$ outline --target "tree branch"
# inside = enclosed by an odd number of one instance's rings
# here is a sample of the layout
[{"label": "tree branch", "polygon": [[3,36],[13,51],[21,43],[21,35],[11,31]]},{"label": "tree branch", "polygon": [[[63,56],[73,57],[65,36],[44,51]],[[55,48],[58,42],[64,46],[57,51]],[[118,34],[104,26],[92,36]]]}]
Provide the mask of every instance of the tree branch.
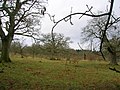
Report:
[{"label": "tree branch", "polygon": [[[35,3],[35,2],[25,11],[24,12],[18,21],[15,25],[16,27],[23,19],[24,18],[32,14],[27,14],[25,17],[26,12],[27,12],[32,8]],[[26,0],[26,1],[27,1],[28,0]]]},{"label": "tree branch", "polygon": [[98,15],[89,14],[85,13],[87,12],[83,13],[77,12],[79,13],[74,13],[70,14],[65,17],[61,19],[56,22],[54,22],[55,24],[52,28],[51,32],[52,36],[53,43],[54,41],[54,37],[53,32],[54,34],[54,29],[57,25],[59,23],[62,21],[63,21],[67,18],[70,18],[72,16],[79,15],[83,15],[93,17],[99,17],[107,15],[109,15],[109,13],[105,13]]},{"label": "tree branch", "polygon": [[5,32],[4,34],[1,24],[2,26],[1,17],[0,19],[0,35],[1,39],[4,39],[5,35]]},{"label": "tree branch", "polygon": [[102,49],[103,43],[105,40],[106,39],[109,45],[110,48],[111,46],[107,38],[105,37],[107,37],[106,34],[107,29],[108,29],[110,18],[111,17],[113,8],[114,0],[111,0],[110,11],[109,9],[108,15],[107,24],[106,22],[105,28],[103,32],[103,35],[101,41],[100,47],[100,51],[104,59],[105,59],[104,54],[103,56]]}]

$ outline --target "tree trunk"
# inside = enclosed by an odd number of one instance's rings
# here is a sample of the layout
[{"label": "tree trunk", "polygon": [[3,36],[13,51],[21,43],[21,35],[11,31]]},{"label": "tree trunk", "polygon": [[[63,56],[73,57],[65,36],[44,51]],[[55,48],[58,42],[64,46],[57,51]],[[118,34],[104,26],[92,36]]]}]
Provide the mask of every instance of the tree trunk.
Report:
[{"label": "tree trunk", "polygon": [[116,48],[110,47],[112,48],[109,47],[107,48],[109,53],[110,53],[110,64],[113,65],[118,65],[117,60],[116,56],[117,58],[116,53]]},{"label": "tree trunk", "polygon": [[118,65],[116,55],[116,53],[110,53],[110,65]]},{"label": "tree trunk", "polygon": [[2,38],[2,47],[1,58],[1,62],[11,62],[9,55],[10,46],[12,41],[12,39],[7,37],[6,36],[3,40]]}]

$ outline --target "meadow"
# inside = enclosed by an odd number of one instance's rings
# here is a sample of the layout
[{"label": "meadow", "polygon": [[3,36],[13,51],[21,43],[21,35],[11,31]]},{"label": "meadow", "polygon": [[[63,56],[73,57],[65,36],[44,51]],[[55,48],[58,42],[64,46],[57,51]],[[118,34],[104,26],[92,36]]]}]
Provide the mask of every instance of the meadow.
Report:
[{"label": "meadow", "polygon": [[36,58],[26,58],[12,57],[12,63],[6,64],[4,64],[4,65],[0,63],[0,70],[4,69],[2,70],[4,71],[0,73],[0,90],[120,90],[120,73],[117,73],[109,69],[109,67],[116,67],[116,69],[120,70],[120,66],[112,66],[108,65],[108,62],[102,61],[85,61],[81,60],[78,64],[66,64],[66,62],[62,60],[61,61],[57,60],[51,60]]}]

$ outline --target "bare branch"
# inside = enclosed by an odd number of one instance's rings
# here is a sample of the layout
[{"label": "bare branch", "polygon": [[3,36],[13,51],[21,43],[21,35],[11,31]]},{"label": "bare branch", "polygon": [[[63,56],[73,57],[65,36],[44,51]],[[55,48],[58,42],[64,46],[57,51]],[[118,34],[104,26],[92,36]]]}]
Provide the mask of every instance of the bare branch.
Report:
[{"label": "bare branch", "polygon": [[105,13],[98,15],[96,15],[86,14],[86,12],[84,13],[73,13],[69,15],[68,15],[65,17],[56,22],[55,23],[55,24],[52,28],[51,32],[53,41],[54,41],[53,33],[54,29],[57,25],[59,23],[62,21],[64,21],[66,18],[70,18],[71,16],[78,15],[83,15],[93,17],[101,17],[102,16],[109,15],[109,13]]},{"label": "bare branch", "polygon": [[79,15],[83,15],[93,17],[99,17],[107,15],[109,15],[109,13],[105,13],[98,15],[94,15],[83,13],[81,13],[77,12],[79,13],[74,13],[70,14],[56,22],[55,21],[55,25],[52,27],[52,31],[51,31],[52,33],[54,29],[57,25],[59,23],[67,18],[71,17],[72,16]]},{"label": "bare branch", "polygon": [[[114,2],[114,0],[111,0],[111,4],[110,9],[108,13],[108,17],[107,22],[105,26],[105,28],[103,32],[103,36],[101,40],[100,49],[100,51],[104,59],[105,59],[105,58],[102,52],[103,43],[105,39],[106,39],[109,44],[108,38],[107,40],[106,36],[106,32],[108,28],[109,23],[111,15],[112,15],[112,11]],[[110,43],[109,46],[111,47]]]},{"label": "bare branch", "polygon": [[24,18],[26,17],[31,14],[27,14],[25,17],[25,14],[32,8],[35,3],[35,2],[25,11],[24,12],[18,21],[15,25],[16,27],[23,19]]},{"label": "bare branch", "polygon": [[88,11],[84,11],[86,12],[80,16],[82,17],[78,18],[80,19],[88,12],[92,13],[91,14],[91,15],[95,15],[91,12],[91,9],[94,7],[89,8],[88,5],[86,5],[88,9]]}]

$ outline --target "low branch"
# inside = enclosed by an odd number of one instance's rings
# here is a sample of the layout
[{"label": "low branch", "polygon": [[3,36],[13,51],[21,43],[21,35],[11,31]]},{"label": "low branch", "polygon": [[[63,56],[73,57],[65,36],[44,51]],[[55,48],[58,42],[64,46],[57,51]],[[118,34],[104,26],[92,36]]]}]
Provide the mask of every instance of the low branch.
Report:
[{"label": "low branch", "polygon": [[120,73],[120,71],[115,68],[116,67],[113,68],[109,67],[109,69],[118,73]]},{"label": "low branch", "polygon": [[28,37],[33,38],[35,42],[38,40],[40,40],[40,38],[37,38],[33,36],[35,35],[31,34],[19,33],[15,33],[15,35],[25,36]]},{"label": "low branch", "polygon": [[15,33],[15,35],[20,35],[30,37],[32,37],[32,35],[28,35],[23,33]]}]

